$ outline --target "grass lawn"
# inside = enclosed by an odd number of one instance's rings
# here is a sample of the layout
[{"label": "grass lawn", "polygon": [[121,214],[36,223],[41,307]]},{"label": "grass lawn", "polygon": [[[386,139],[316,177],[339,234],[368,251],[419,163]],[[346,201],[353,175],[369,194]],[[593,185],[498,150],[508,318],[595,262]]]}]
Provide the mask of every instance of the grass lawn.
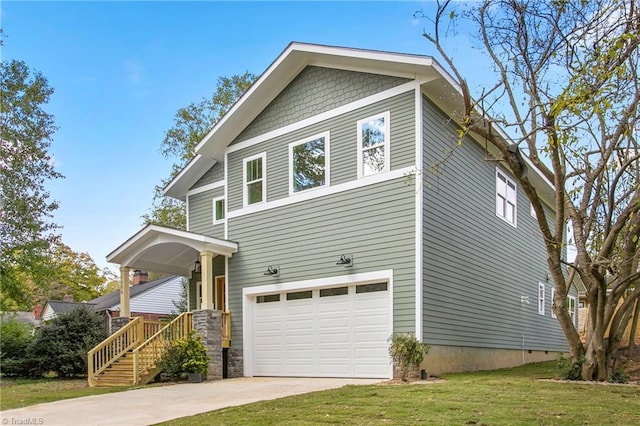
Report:
[{"label": "grass lawn", "polygon": [[473,425],[551,425],[640,425],[640,386],[556,382],[541,379],[554,378],[558,373],[555,362],[533,364],[508,370],[444,375],[443,383],[417,384],[384,384],[368,386],[350,386],[339,389],[291,397],[220,410],[167,422],[162,425],[200,425],[205,424],[228,425],[336,424]]},{"label": "grass lawn", "polygon": [[87,379],[11,379],[3,378],[0,382],[0,410],[4,410],[23,407],[36,404],[66,399],[121,391],[130,389],[130,387],[90,388],[87,383]]}]

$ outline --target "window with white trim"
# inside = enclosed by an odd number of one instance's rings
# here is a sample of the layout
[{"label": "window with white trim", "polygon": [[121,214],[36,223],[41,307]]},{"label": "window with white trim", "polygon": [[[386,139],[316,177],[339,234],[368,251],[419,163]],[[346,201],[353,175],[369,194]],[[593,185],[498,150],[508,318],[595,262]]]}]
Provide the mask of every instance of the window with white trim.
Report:
[{"label": "window with white trim", "polygon": [[263,153],[243,159],[243,192],[244,206],[260,203],[265,201],[266,193],[266,153]]},{"label": "window with white trim", "polygon": [[224,222],[225,216],[225,197],[217,197],[212,200],[213,208],[213,224],[218,224]]},{"label": "window with white trim", "polygon": [[576,310],[576,298],[573,296],[568,296],[567,299],[567,309],[573,323],[575,324]]},{"label": "window with white trim", "polygon": [[305,190],[324,186],[328,184],[329,137],[329,131],[300,141],[289,144],[289,162],[290,168],[289,181],[290,195]]},{"label": "window with white trim", "polygon": [[539,282],[538,285],[538,314],[543,315],[545,314],[545,287],[544,283]]},{"label": "window with white trim", "polygon": [[537,219],[537,214],[532,203],[530,203],[530,215],[535,219]]},{"label": "window with white trim", "polygon": [[506,174],[499,169],[496,169],[496,215],[516,227],[517,209],[517,186]]},{"label": "window with white trim", "polygon": [[390,170],[390,150],[389,145],[390,135],[390,112],[388,111],[358,121],[357,124],[358,159],[357,157],[358,175],[359,178],[373,174]]},{"label": "window with white trim", "polygon": [[555,288],[552,287],[551,290],[551,317],[553,318],[557,318],[557,315],[555,309]]}]

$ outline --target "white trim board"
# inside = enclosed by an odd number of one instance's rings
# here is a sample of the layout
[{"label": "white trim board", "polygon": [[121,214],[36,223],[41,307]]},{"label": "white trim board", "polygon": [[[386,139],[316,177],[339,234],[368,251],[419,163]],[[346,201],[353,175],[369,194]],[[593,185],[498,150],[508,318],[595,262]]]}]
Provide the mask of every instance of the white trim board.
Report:
[{"label": "white trim board", "polygon": [[211,190],[223,187],[225,186],[225,180],[222,180],[198,187],[191,189],[187,191],[187,196],[189,196],[197,194]]}]

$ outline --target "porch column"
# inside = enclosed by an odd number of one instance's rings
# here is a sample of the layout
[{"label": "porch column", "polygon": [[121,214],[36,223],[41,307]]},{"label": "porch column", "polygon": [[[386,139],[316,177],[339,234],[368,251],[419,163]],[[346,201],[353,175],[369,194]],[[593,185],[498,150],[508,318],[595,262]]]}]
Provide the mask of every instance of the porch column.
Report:
[{"label": "porch column", "polygon": [[120,302],[120,317],[130,317],[130,284],[129,277],[130,267],[121,267],[120,270],[121,275]]},{"label": "porch column", "polygon": [[201,251],[201,270],[202,292],[202,303],[200,309],[204,309],[213,310],[213,257],[213,253],[208,251]]}]

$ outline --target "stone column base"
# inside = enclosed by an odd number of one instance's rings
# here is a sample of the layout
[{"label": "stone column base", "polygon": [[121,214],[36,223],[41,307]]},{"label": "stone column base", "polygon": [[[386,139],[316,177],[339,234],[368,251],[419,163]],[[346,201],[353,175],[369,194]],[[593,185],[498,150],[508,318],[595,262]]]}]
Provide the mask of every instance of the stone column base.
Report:
[{"label": "stone column base", "polygon": [[206,349],[209,357],[209,364],[208,368],[207,379],[212,380],[218,380],[223,378],[222,331],[222,315],[221,311],[205,309],[193,311],[193,329],[201,338],[202,342]]}]

